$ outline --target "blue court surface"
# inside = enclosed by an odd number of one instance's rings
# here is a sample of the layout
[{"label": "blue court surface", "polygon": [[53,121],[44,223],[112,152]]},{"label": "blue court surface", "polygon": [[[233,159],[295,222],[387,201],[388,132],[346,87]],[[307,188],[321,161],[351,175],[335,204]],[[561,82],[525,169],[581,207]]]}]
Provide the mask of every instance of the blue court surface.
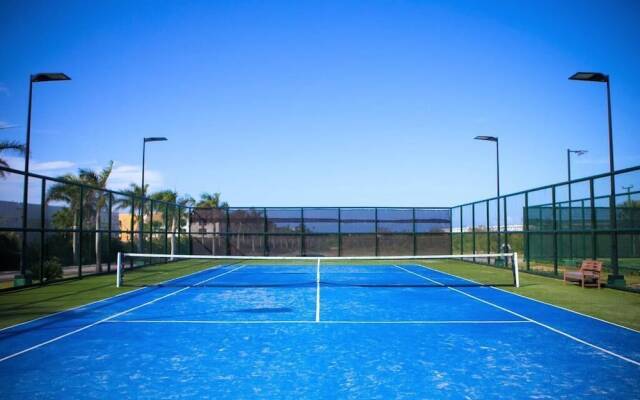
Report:
[{"label": "blue court surface", "polygon": [[627,399],[640,398],[640,332],[631,330],[490,287],[476,286],[463,279],[417,265],[351,266],[269,266],[237,264],[212,268],[153,287],[146,287],[96,303],[0,330],[0,385],[3,399],[48,398],[204,398],[227,399],[272,398],[417,399],[461,399],[524,398],[545,399],[612,398]]}]

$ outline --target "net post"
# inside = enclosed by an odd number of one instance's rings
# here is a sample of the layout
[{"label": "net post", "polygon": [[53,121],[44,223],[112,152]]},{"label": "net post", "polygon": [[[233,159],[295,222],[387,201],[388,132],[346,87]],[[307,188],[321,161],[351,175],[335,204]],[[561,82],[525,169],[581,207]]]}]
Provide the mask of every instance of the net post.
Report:
[{"label": "net post", "polygon": [[117,267],[116,276],[116,287],[121,287],[122,279],[122,271],[121,273],[122,267],[122,253],[118,251],[117,256],[117,262],[116,269]]},{"label": "net post", "polygon": [[518,257],[518,253],[514,251],[513,256],[513,263],[512,263],[514,270],[514,284],[516,288],[520,288],[519,276]]},{"label": "net post", "polygon": [[317,258],[316,271],[316,303],[315,318],[315,322],[320,322],[320,272],[321,258],[319,257]]}]

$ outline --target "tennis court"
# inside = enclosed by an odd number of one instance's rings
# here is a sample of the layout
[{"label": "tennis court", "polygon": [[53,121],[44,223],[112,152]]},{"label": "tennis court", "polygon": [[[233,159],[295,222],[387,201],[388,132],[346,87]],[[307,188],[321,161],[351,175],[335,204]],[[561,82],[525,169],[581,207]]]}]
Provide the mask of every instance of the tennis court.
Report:
[{"label": "tennis court", "polygon": [[640,398],[640,332],[515,295],[494,286],[485,286],[435,269],[429,263],[409,260],[365,262],[356,261],[322,263],[289,261],[238,260],[212,264],[195,273],[152,286],[145,286],[106,300],[11,327],[0,331],[0,377],[4,398],[101,398],[118,396],[144,398],[414,398]]}]

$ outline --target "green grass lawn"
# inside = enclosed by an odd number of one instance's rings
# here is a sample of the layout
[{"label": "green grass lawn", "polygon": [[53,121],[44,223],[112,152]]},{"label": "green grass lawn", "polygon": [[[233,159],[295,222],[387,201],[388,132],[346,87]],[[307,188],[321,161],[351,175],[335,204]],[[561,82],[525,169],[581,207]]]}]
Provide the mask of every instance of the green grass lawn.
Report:
[{"label": "green grass lawn", "polygon": [[62,282],[41,287],[36,287],[0,294],[0,327],[4,327],[52,313],[92,302],[136,289],[141,286],[154,284],[204,269],[212,265],[211,261],[206,262],[189,260],[150,266],[129,271],[126,276],[126,286],[117,288],[114,274],[91,276],[81,279]]},{"label": "green grass lawn", "polygon": [[[189,260],[140,268],[126,273],[126,287],[115,288],[115,278],[114,274],[86,277],[81,279],[0,294],[0,327],[4,327],[136,289],[141,286],[154,284],[204,269],[212,265],[210,260],[193,261]],[[503,289],[529,297],[557,305],[606,320],[640,330],[640,294],[626,292],[610,289],[585,289],[575,286],[564,286],[561,280],[531,274],[521,273],[521,288],[507,287]],[[509,270],[456,261],[429,261],[428,265],[446,272],[484,283],[509,282],[512,277]]]}]

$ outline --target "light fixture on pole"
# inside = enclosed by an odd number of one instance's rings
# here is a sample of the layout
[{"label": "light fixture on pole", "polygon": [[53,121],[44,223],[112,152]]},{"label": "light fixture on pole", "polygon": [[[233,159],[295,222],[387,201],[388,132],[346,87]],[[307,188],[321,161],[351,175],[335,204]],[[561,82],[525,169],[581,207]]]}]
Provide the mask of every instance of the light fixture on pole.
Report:
[{"label": "light fixture on pole", "polygon": [[143,231],[144,223],[143,219],[144,213],[144,204],[146,192],[145,187],[145,161],[146,147],[146,143],[151,142],[167,141],[168,139],[165,137],[144,137],[143,140],[142,168],[141,191],[142,196],[140,209],[139,214],[140,224],[139,241],[140,251],[144,250],[143,249]]},{"label": "light fixture on pole", "polygon": [[492,136],[477,136],[473,139],[485,141],[495,142],[496,146],[496,170],[497,192],[497,232],[498,252],[502,251],[501,239],[500,216],[500,179],[499,156],[499,141],[498,137]]},{"label": "light fixture on pole", "polygon": [[29,85],[28,110],[25,149],[24,179],[23,196],[22,223],[22,236],[21,257],[20,272],[24,279],[28,280],[25,276],[28,262],[27,257],[27,236],[26,231],[27,227],[28,207],[28,180],[29,172],[30,150],[31,128],[32,99],[33,85],[34,83],[58,81],[64,81],[72,79],[63,73],[38,73],[30,76]]},{"label": "light fixture on pole", "polygon": [[634,185],[631,185],[627,186],[622,186],[622,190],[623,189],[627,191],[627,207],[632,207],[631,200],[631,189],[635,188],[634,187]]},{"label": "light fixture on pole", "polygon": [[608,131],[609,153],[610,194],[609,199],[609,211],[611,235],[611,248],[610,253],[612,275],[611,273],[608,278],[608,283],[614,285],[625,285],[624,276],[619,274],[617,231],[615,180],[614,153],[612,126],[611,97],[610,92],[610,76],[599,72],[578,72],[568,78],[571,80],[606,83],[607,104],[608,116]]},{"label": "light fixture on pole", "polygon": [[[578,155],[576,156],[581,156],[587,153],[587,150],[575,150],[567,149],[567,161],[568,183],[568,207],[569,229],[572,230],[573,228],[573,218],[572,205],[571,170],[571,153]],[[573,258],[573,237],[571,233],[569,235],[569,259]]]}]

